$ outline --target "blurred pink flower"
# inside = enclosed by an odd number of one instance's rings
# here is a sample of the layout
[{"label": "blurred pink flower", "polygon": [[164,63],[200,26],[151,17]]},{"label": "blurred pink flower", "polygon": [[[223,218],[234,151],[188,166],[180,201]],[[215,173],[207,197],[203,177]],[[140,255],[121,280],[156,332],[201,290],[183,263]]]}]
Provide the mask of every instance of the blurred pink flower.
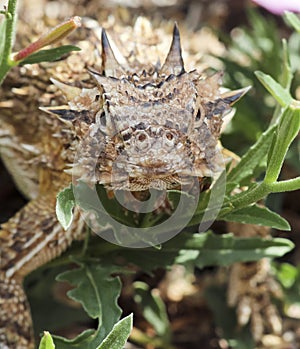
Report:
[{"label": "blurred pink flower", "polygon": [[252,1],[261,6],[265,8],[269,11],[275,14],[283,14],[284,12],[285,11],[300,12],[300,0],[252,0]]}]

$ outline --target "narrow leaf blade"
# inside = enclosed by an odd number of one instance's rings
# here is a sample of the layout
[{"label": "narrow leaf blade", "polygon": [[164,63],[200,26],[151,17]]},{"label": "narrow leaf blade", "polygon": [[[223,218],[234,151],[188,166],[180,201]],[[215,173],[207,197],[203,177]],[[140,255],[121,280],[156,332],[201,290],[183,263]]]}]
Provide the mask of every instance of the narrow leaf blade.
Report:
[{"label": "narrow leaf blade", "polygon": [[112,330],[97,349],[123,349],[126,343],[132,329],[133,320],[133,316],[131,313],[130,315],[121,320],[116,324],[114,326]]},{"label": "narrow leaf blade", "polygon": [[71,52],[72,51],[78,51],[82,50],[78,47],[71,45],[65,45],[56,48],[44,50],[41,50],[29,56],[25,59],[20,62],[20,64],[24,65],[25,64],[31,64],[45,62],[51,62],[57,60],[59,60],[62,56]]},{"label": "narrow leaf blade", "polygon": [[294,244],[288,239],[277,238],[265,239],[260,237],[248,238],[237,237],[230,233],[219,235],[210,232],[191,235],[183,232],[163,245],[159,252],[154,249],[146,250],[128,250],[119,251],[119,255],[122,255],[127,261],[136,265],[148,272],[159,267],[166,267],[177,264],[196,266],[200,268],[208,266],[225,266],[237,262],[247,262],[260,260],[262,258],[273,258],[282,256],[294,248]]},{"label": "narrow leaf blade", "polygon": [[[254,169],[258,167],[261,163],[268,153],[268,151],[272,141],[276,126],[274,125],[262,134],[257,141],[248,151],[241,159],[239,163],[228,173],[227,178],[227,183],[234,183],[238,184],[244,179],[248,177],[253,174]],[[232,191],[232,184],[229,188],[230,192]]]},{"label": "narrow leaf blade", "polygon": [[228,214],[223,217],[223,220],[231,222],[239,222],[245,224],[252,224],[271,227],[276,229],[285,230],[290,230],[290,226],[288,222],[283,218],[281,216],[265,207],[262,207],[255,205],[247,207],[235,211]]},{"label": "narrow leaf blade", "polygon": [[294,244],[289,239],[275,238],[271,239],[255,238],[242,238],[236,237],[232,234],[228,234],[220,236],[212,234],[206,236],[202,250],[201,248],[198,255],[193,262],[193,264],[200,268],[207,266],[226,266],[236,262],[246,262],[259,260],[265,257],[268,258],[273,258],[282,256],[294,248]]},{"label": "narrow leaf blade", "polygon": [[6,24],[7,20],[6,17],[3,16],[3,17],[0,22],[0,63],[1,65],[3,54],[4,44],[5,42],[6,28]]},{"label": "narrow leaf blade", "polygon": [[270,154],[269,153],[267,172],[266,170],[265,182],[271,183],[275,182],[278,178],[284,159],[289,148],[292,142],[298,134],[300,129],[300,103],[294,100],[294,103],[284,110],[280,118],[276,134],[274,138]]},{"label": "narrow leaf blade", "polygon": [[255,74],[256,76],[262,84],[277,101],[282,107],[284,107],[290,104],[292,100],[292,98],[288,91],[285,89],[269,75],[263,73],[259,71],[256,71]]},{"label": "narrow leaf blade", "polygon": [[291,12],[287,11],[286,11],[284,15],[285,20],[287,21],[289,25],[295,29],[299,34],[300,32],[300,20],[297,15]]}]

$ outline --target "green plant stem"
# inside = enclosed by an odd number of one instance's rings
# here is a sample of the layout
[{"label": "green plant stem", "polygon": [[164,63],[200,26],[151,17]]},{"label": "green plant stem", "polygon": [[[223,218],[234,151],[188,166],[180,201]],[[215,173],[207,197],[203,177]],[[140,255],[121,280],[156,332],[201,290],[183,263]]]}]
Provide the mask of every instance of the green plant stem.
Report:
[{"label": "green plant stem", "polygon": [[292,191],[300,189],[300,177],[295,177],[297,178],[293,178],[293,179],[276,182],[272,184],[269,185],[270,188],[273,193],[280,192]]},{"label": "green plant stem", "polygon": [[0,68],[0,85],[1,85],[6,75],[12,66],[16,65],[17,64],[10,59],[15,30],[16,14],[16,8],[17,0],[9,0],[7,14],[8,12],[6,23],[6,31],[4,47],[2,60]]},{"label": "green plant stem", "polygon": [[[257,186],[242,197],[232,198],[233,199],[229,202],[231,210],[229,211],[234,211],[234,210],[243,208],[252,204],[262,199],[267,196],[270,192],[269,185],[262,182]],[[219,214],[219,218],[221,218],[228,213],[228,206],[227,206],[221,210]]]},{"label": "green plant stem", "polygon": [[[230,207],[232,211],[246,207],[260,201],[270,194],[272,193],[292,191],[300,189],[300,177],[298,177],[293,179],[282,181],[271,183],[262,182],[257,186],[253,189],[248,192],[247,195],[242,196],[235,199],[233,198],[230,202]],[[223,216],[228,213],[228,205],[220,211],[219,218]]]}]

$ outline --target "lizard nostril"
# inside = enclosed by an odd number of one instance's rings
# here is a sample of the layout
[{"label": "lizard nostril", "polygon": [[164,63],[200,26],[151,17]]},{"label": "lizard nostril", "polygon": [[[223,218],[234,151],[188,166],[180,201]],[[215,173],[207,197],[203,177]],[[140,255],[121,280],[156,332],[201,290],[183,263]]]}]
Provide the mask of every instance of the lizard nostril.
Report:
[{"label": "lizard nostril", "polygon": [[140,134],[137,139],[138,139],[139,142],[144,142],[146,140],[147,136],[143,133],[144,134]]},{"label": "lizard nostril", "polygon": [[145,131],[140,131],[136,136],[136,148],[137,146],[138,150],[142,150],[144,151],[149,148],[150,144],[149,139],[149,137]]}]

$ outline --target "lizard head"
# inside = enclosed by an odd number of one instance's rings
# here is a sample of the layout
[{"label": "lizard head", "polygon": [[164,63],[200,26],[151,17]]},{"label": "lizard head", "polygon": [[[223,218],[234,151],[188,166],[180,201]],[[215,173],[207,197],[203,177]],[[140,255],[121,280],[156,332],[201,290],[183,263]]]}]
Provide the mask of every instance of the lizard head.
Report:
[{"label": "lizard head", "polygon": [[79,177],[103,184],[108,187],[135,191],[144,190],[152,187],[158,189],[171,188],[180,185],[185,177],[209,177],[219,169],[220,163],[219,139],[224,116],[231,110],[232,105],[246,93],[248,89],[243,89],[222,94],[220,88],[222,81],[220,72],[208,78],[195,70],[186,73],[182,56],[179,31],[175,23],[171,46],[163,65],[156,65],[147,70],[130,68],[126,69],[118,63],[104,29],[102,31],[102,72],[89,69],[96,83],[96,87],[88,91],[71,92],[75,97],[70,104],[78,109],[79,104],[85,104],[84,109],[92,111],[90,119],[85,115],[85,126],[82,125],[82,112],[72,120],[73,124],[79,121],[80,127],[77,127],[77,136],[84,129],[88,129],[82,140],[79,154],[73,166],[73,174],[78,173]]}]

